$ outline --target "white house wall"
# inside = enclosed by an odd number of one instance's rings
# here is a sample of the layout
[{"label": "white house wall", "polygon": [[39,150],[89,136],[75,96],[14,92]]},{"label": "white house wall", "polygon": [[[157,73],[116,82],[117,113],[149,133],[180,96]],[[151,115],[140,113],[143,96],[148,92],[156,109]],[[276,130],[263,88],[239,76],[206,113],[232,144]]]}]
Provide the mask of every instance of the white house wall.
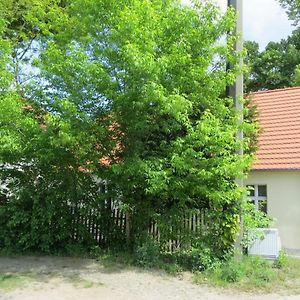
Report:
[{"label": "white house wall", "polygon": [[300,250],[300,171],[253,171],[245,181],[246,185],[256,184],[263,185],[267,185],[267,196],[268,214],[277,219],[274,227],[278,228],[283,248],[294,250]]}]

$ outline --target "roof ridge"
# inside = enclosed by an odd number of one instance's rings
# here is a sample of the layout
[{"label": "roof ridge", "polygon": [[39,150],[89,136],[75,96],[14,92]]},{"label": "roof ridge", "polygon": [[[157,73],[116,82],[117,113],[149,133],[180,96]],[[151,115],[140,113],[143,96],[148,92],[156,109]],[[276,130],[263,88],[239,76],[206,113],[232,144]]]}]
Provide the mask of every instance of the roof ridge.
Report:
[{"label": "roof ridge", "polygon": [[275,89],[265,90],[253,92],[248,93],[251,94],[249,95],[254,94],[270,93],[271,93],[283,91],[288,90],[295,90],[300,89],[300,86],[296,86],[294,87],[288,87]]}]

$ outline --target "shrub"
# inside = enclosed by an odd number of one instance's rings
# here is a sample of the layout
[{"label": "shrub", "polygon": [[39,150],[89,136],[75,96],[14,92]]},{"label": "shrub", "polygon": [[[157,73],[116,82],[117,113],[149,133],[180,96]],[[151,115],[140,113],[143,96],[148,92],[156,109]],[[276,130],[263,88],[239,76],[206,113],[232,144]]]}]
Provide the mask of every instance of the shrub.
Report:
[{"label": "shrub", "polygon": [[279,269],[284,268],[282,267],[286,266],[287,262],[287,255],[282,249],[279,254],[278,259],[275,261],[274,266]]},{"label": "shrub", "polygon": [[260,228],[266,228],[270,226],[274,221],[274,219],[268,216],[268,215],[261,211],[256,208],[254,204],[248,202],[244,204],[243,211],[243,215],[244,219],[243,220],[244,232],[242,242],[243,247],[247,249],[248,247],[255,239],[260,238],[261,232],[257,231],[255,231],[255,229]]},{"label": "shrub", "polygon": [[243,274],[243,265],[239,262],[233,259],[229,261],[222,266],[220,274],[220,278],[224,281],[229,283],[232,282],[238,282],[241,278]]},{"label": "shrub", "polygon": [[146,241],[136,248],[135,253],[135,260],[138,265],[144,267],[148,268],[155,267],[159,265],[160,253],[160,249],[159,244],[149,237]]},{"label": "shrub", "polygon": [[206,247],[200,248],[195,248],[195,247],[188,250],[182,251],[181,251],[176,255],[178,264],[188,270],[198,271],[202,271],[213,268],[218,263],[218,259],[215,258],[213,252],[210,248]]},{"label": "shrub", "polygon": [[223,286],[229,284],[233,284],[238,285],[242,287],[247,290],[251,290],[257,287],[261,288],[265,288],[267,284],[275,280],[276,273],[269,262],[262,259],[263,258],[257,257],[244,256],[242,257],[233,257],[227,261],[219,262],[212,268],[203,272],[198,272],[196,275],[196,282],[207,282],[218,285]]}]

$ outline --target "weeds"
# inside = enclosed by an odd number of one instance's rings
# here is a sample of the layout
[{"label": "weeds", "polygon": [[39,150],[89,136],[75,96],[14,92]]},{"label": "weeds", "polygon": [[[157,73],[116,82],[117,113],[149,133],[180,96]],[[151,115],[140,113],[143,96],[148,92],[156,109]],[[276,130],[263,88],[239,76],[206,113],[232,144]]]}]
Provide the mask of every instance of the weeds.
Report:
[{"label": "weeds", "polygon": [[300,292],[300,260],[285,256],[279,260],[275,264],[271,261],[267,261],[257,257],[244,256],[239,258],[233,258],[227,262],[216,265],[214,268],[201,272],[196,272],[194,276],[195,282],[201,284],[205,283],[211,285],[232,288],[236,290],[246,291],[248,292],[279,293],[283,291],[288,292],[291,294],[296,294]]},{"label": "weeds", "polygon": [[[269,293],[300,294],[300,260],[287,256],[283,251],[276,262],[268,261],[262,259],[258,257],[248,256],[233,257],[226,260],[215,259],[211,251],[204,247],[201,249],[192,249],[175,253],[161,253],[155,243],[148,242],[140,245],[134,252],[119,252],[104,250],[98,247],[93,247],[90,252],[83,256],[93,258],[101,264],[104,268],[112,270],[119,271],[124,268],[139,267],[150,269],[161,269],[172,275],[179,275],[182,271],[187,270],[193,271],[194,275],[194,279],[196,283],[222,287],[242,291],[260,293]],[[12,289],[23,285],[29,280],[40,278],[36,273],[0,273],[0,289]],[[87,280],[75,274],[74,276],[66,274],[62,276],[58,273],[52,274],[46,274],[44,280],[53,276],[66,280],[78,288],[89,288],[99,284],[98,283]],[[75,257],[79,252],[74,251]]]},{"label": "weeds", "polygon": [[101,286],[104,284],[98,282],[96,283],[94,282],[83,278],[78,275],[67,276],[68,283],[69,281],[74,287],[79,288],[90,288],[96,286],[94,285]]},{"label": "weeds", "polygon": [[21,274],[4,273],[0,273],[0,290],[9,290],[20,287],[27,283],[31,278],[25,275]]},{"label": "weeds", "polygon": [[286,266],[288,258],[286,253],[284,251],[280,251],[278,259],[276,260],[274,264],[276,268],[280,268],[279,269],[284,267],[285,266]]},{"label": "weeds", "polygon": [[150,239],[144,243],[136,248],[135,253],[135,261],[137,265],[145,268],[149,268],[158,267],[160,264],[160,249],[159,244],[154,241]]}]

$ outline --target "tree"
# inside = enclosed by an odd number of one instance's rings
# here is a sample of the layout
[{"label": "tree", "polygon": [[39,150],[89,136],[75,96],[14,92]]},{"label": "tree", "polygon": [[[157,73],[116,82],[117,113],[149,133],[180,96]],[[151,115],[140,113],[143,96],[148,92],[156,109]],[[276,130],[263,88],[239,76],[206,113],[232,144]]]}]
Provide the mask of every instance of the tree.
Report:
[{"label": "tree", "polygon": [[1,40],[0,44],[1,50],[0,70],[1,74],[0,89],[0,131],[1,143],[0,147],[1,187],[9,188],[8,200],[0,209],[1,221],[0,246],[12,247],[23,250],[27,249],[47,251],[56,251],[71,242],[71,226],[70,205],[84,202],[87,207],[98,200],[100,204],[99,186],[96,186],[90,173],[93,167],[90,161],[96,161],[111,151],[104,146],[115,143],[103,135],[108,131],[104,124],[99,124],[99,120],[81,112],[69,98],[64,95],[47,104],[47,78],[41,74],[42,69],[38,62],[38,58],[42,53],[42,44],[51,42],[63,19],[68,20],[67,14],[64,14],[60,1],[5,1],[5,6],[1,4]]},{"label": "tree", "polygon": [[278,0],[284,9],[286,9],[290,19],[295,21],[294,25],[296,28],[291,35],[279,42],[270,42],[264,50],[260,52],[257,45],[254,47],[255,42],[246,42],[245,47],[248,53],[246,60],[248,65],[248,72],[246,75],[246,91],[255,91],[259,90],[281,88],[299,85],[299,81],[300,49],[300,31],[297,27],[300,17],[300,0]]},{"label": "tree", "polygon": [[[32,199],[31,203],[38,204],[38,213],[45,204],[53,203],[53,213],[43,224],[43,218],[38,220],[48,233],[58,212],[66,210],[68,201],[72,201],[74,186],[69,182],[79,183],[81,189],[80,196],[87,194],[97,198],[94,192],[87,192],[83,183],[89,182],[90,190],[94,191],[88,174],[92,173],[111,182],[122,198],[123,207],[131,216],[131,229],[132,244],[145,233],[150,219],[160,220],[162,225],[171,220],[182,218],[187,210],[208,209],[213,220],[210,229],[201,239],[220,256],[231,250],[238,231],[242,189],[235,184],[235,178],[242,176],[249,166],[250,155],[238,156],[235,151],[240,148],[240,141],[236,141],[239,119],[231,98],[223,97],[226,86],[234,82],[238,69],[239,54],[232,51],[234,40],[234,13],[231,9],[224,15],[209,1],[194,1],[193,6],[183,6],[179,0],[118,0],[90,1],[76,0],[62,7],[54,2],[55,13],[48,14],[48,9],[42,7],[42,17],[31,18],[35,10],[40,13],[40,6],[31,6],[29,19],[37,22],[41,32],[38,38],[34,58],[29,64],[39,70],[29,84],[23,85],[18,95],[32,106],[32,111],[27,112],[35,124],[36,131],[30,144],[14,161],[18,161],[22,157],[33,175],[27,184],[28,188],[38,177],[36,192],[41,191],[40,197],[32,197],[28,189],[20,189],[23,199]],[[42,239],[30,229],[28,240],[29,247],[38,246]],[[228,34],[228,46],[220,45],[220,38]],[[107,157],[110,166],[99,163],[99,158]],[[50,245],[57,245],[50,234],[46,235],[51,241]],[[234,67],[226,71],[226,60]],[[87,175],[77,171],[83,165]],[[245,122],[242,126],[251,130],[251,125]],[[246,149],[249,142],[246,138],[244,144]],[[29,33],[37,27],[29,27]],[[62,207],[58,199],[64,199]],[[58,190],[54,197],[48,196]],[[42,240],[45,247],[50,244]],[[59,228],[67,227],[62,223]],[[65,240],[65,234],[59,242]]]},{"label": "tree", "polygon": [[286,39],[282,39],[280,42],[270,42],[264,50],[260,52],[259,49],[258,44],[254,42],[246,42],[245,47],[248,53],[245,61],[248,66],[248,74],[244,77],[246,77],[245,83],[247,92],[260,90],[281,88],[293,86],[297,84],[297,80],[295,79],[297,67],[300,65],[299,31],[296,30],[293,34]]},{"label": "tree", "polygon": [[294,25],[298,24],[298,23],[300,19],[300,1],[298,0],[278,0],[280,4],[281,4],[283,8],[287,9],[287,13],[288,13],[290,19],[295,21]]},{"label": "tree", "polygon": [[259,49],[259,45],[257,42],[253,41],[246,41],[245,40],[244,45],[245,50],[246,48],[247,54],[244,59],[244,65],[246,66],[246,70],[244,72],[244,90],[247,92],[253,90],[252,84],[253,85],[255,84],[253,83],[257,78],[258,77],[255,71],[256,69],[256,63],[258,59],[258,57],[260,53]]}]

